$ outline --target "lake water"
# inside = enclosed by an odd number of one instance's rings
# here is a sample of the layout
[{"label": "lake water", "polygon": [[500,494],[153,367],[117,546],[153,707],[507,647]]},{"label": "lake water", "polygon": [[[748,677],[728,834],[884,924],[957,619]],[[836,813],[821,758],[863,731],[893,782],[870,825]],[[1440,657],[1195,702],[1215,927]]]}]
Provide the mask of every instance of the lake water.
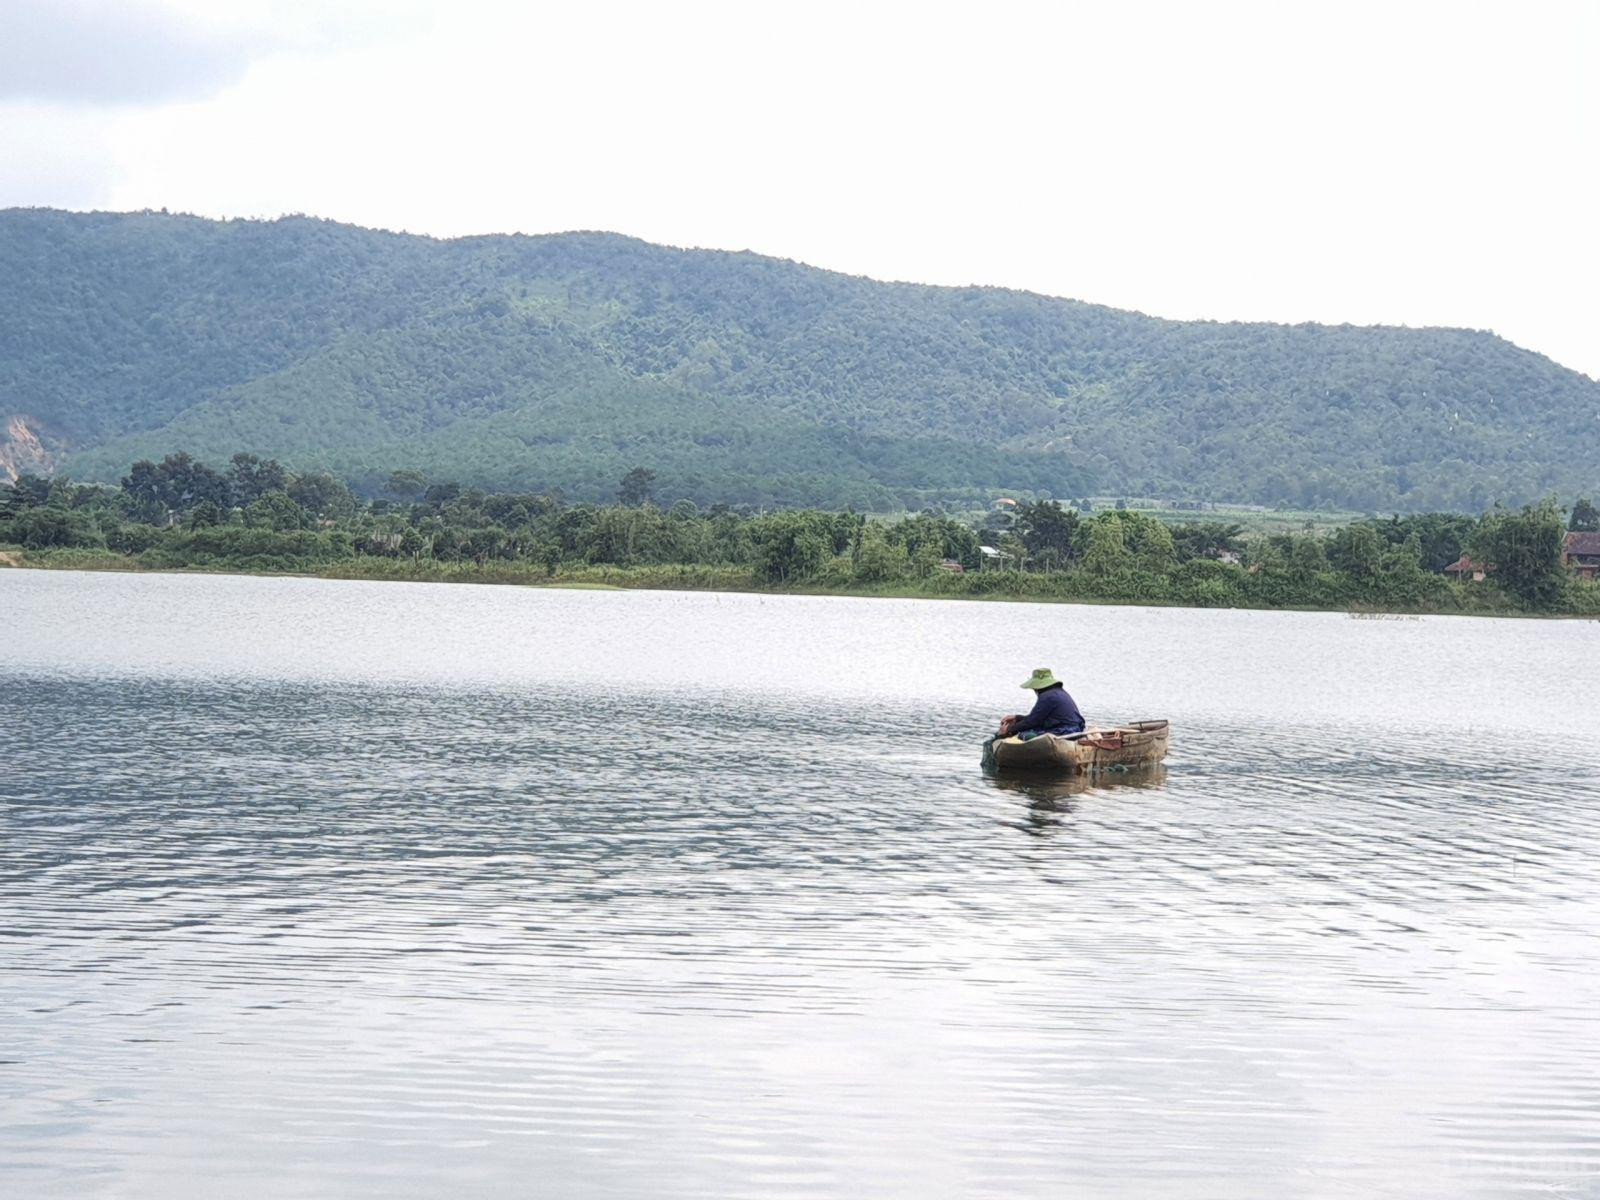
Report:
[{"label": "lake water", "polygon": [[[299,580],[0,571],[0,1195],[22,1197],[1479,1197],[1600,1196],[1600,623],[1440,619],[1374,622],[1317,614],[551,590]],[[996,715],[1026,705],[1018,683],[1039,664],[1061,672],[1090,719],[1170,716],[1175,732],[1166,772],[1079,789],[999,783],[979,773],[979,743]]]}]

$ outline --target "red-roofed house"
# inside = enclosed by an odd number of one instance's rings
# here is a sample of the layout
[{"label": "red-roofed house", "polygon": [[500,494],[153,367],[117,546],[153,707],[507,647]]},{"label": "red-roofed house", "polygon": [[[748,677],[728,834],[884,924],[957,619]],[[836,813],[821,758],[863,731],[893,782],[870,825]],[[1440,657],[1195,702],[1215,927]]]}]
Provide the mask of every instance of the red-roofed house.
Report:
[{"label": "red-roofed house", "polygon": [[1463,553],[1457,561],[1443,568],[1443,573],[1464,581],[1469,579],[1480,583],[1493,568],[1489,565],[1471,560],[1467,554]]},{"label": "red-roofed house", "polygon": [[1569,532],[1564,537],[1561,554],[1562,564],[1577,573],[1581,578],[1594,579],[1600,576],[1600,532]]}]

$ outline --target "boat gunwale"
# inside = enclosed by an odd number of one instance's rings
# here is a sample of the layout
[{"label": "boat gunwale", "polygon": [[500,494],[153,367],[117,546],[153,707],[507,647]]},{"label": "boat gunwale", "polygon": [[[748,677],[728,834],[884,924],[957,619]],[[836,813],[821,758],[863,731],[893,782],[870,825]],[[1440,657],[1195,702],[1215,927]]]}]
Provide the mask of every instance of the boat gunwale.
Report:
[{"label": "boat gunwale", "polygon": [[[996,773],[1005,772],[1072,774],[1090,774],[1116,769],[1136,769],[1160,763],[1166,756],[1170,741],[1170,720],[1150,718],[1099,728],[1090,728],[1072,735],[1045,734],[1040,737],[1024,740],[1014,735],[1006,738],[992,738],[985,743],[984,765]],[[1103,746],[1090,739],[1120,734],[1117,745]],[[1019,754],[1024,746],[1036,747]]]}]

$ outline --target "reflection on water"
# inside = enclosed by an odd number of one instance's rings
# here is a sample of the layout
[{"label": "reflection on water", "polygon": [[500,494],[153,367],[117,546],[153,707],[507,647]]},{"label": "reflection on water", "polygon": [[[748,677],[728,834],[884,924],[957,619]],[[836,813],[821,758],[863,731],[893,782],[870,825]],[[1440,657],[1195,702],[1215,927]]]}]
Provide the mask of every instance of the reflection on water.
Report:
[{"label": "reflection on water", "polygon": [[[1333,616],[598,593],[14,572],[0,575],[0,602],[16,640],[0,676],[0,995],[0,1195],[68,1197],[721,1196],[1588,1196],[1600,1191],[1600,709],[1571,665],[1600,647],[1592,626],[1484,621],[1350,622]],[[1165,770],[1064,780],[983,776],[977,745],[1014,695],[1016,668],[1054,659],[1094,720],[1158,710],[1176,723]]]},{"label": "reflection on water", "polygon": [[998,791],[1016,794],[1027,803],[1024,828],[1031,832],[1046,833],[1060,827],[1076,807],[1076,798],[1129,789],[1133,790],[1161,788],[1166,778],[1165,763],[1090,774],[1063,775],[1049,772],[986,773],[990,782]]},{"label": "reflection on water", "polygon": [[1144,766],[1109,770],[1093,773],[1062,774],[1050,771],[987,773],[994,787],[1002,791],[1019,793],[1035,803],[1047,805],[1089,792],[1158,788],[1166,782],[1167,769],[1164,762]]}]

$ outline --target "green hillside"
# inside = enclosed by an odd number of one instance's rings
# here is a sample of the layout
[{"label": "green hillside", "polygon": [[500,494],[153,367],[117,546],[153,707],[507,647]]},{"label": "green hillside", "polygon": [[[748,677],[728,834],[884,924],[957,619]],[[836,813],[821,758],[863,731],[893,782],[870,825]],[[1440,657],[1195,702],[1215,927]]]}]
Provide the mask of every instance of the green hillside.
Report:
[{"label": "green hillside", "polygon": [[182,450],[219,462],[240,449],[279,457],[296,468],[329,468],[367,487],[398,466],[496,489],[561,489],[574,498],[608,497],[629,467],[653,468],[664,498],[882,508],[985,497],[1000,489],[1057,495],[1122,494],[1360,509],[1463,509],[1596,489],[1590,441],[1600,415],[1600,384],[1484,332],[1166,321],[1074,301],[995,289],[884,284],[745,253],[673,250],[606,233],[431,240],[306,219],[217,222],[177,215],[0,211],[0,441],[38,434],[49,461],[77,478],[117,479],[132,460]]}]

